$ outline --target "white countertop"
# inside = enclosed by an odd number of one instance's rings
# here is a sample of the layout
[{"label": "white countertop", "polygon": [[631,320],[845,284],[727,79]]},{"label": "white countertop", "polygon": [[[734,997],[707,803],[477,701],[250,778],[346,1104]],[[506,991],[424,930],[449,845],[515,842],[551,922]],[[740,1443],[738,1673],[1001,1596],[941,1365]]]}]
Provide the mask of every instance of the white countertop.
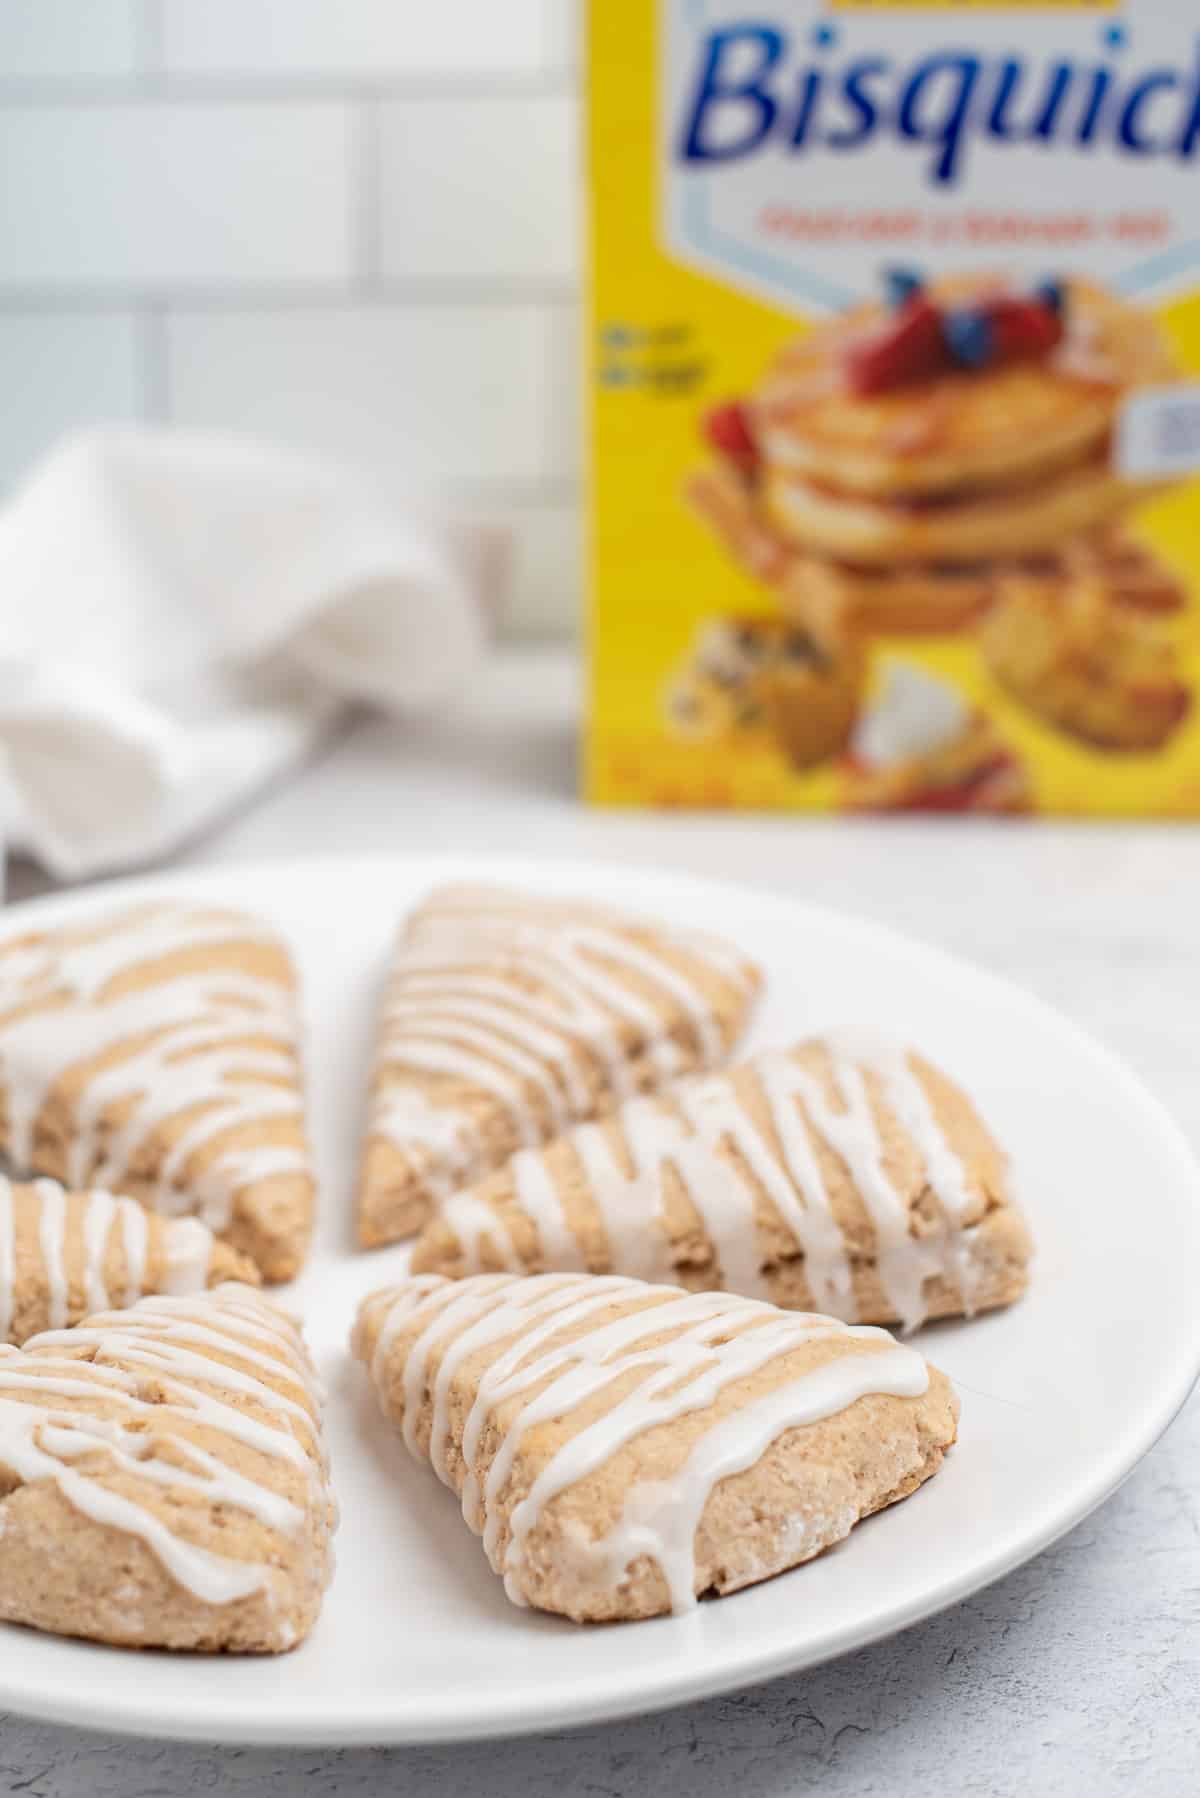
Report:
[{"label": "white countertop", "polygon": [[[367,1798],[404,1791],[450,1798],[577,1798],[681,1790],[696,1798],[790,1798],[819,1786],[823,1798],[1082,1798],[1184,1798],[1200,1775],[1200,1399],[1196,1398],[1117,1496],[1055,1548],[978,1597],[892,1640],[800,1677],[637,1722],[517,1743],[452,1749],[283,1753],[119,1741],[0,1719],[0,1790],[50,1798],[121,1798],[198,1789],[216,1794],[317,1792]],[[183,859],[196,867],[311,852],[519,850],[608,859],[732,877],[884,920],[1010,976],[1049,1000],[1120,1052],[1170,1108],[1200,1150],[1200,827],[816,822],[791,817],[662,815],[585,811],[575,803],[574,676],[562,655],[528,652],[506,656],[451,718],[418,727],[361,721],[314,767]],[[13,897],[41,886],[31,870],[16,871]]]}]

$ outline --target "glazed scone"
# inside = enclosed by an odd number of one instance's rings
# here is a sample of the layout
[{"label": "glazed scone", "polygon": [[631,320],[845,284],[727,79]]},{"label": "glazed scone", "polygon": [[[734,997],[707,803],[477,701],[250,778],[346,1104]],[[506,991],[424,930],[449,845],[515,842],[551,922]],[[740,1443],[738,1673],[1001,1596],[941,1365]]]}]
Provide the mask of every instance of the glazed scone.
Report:
[{"label": "glazed scone", "polygon": [[723,1293],[692,1293],[620,1278],[476,1276],[459,1284],[417,1276],[368,1299],[360,1309],[352,1346],[369,1370],[385,1414],[462,1500],[463,1511],[512,1601],[583,1621],[633,1619],[688,1609],[705,1594],[726,1594],[805,1562],[846,1536],[858,1520],[906,1496],[937,1471],[956,1434],[957,1403],[947,1378],[883,1331],[790,1313]]},{"label": "glazed scone", "polygon": [[652,1089],[682,1072],[718,1064],[734,1047],[761,981],[755,965],[731,947],[703,934],[628,917],[577,898],[542,898],[489,886],[460,885],[436,890],[408,920],[396,948],[382,1008],[357,1198],[359,1236],[366,1247],[414,1234],[449,1194],[503,1163],[517,1149],[542,1144],[578,1120],[598,1115],[632,1093]]},{"label": "glazed scone", "polygon": [[90,1314],[133,1305],[143,1296],[162,1294],[184,1296],[231,1281],[257,1285],[259,1277],[253,1263],[219,1240],[196,1218],[165,1219],[149,1213],[135,1201],[102,1191],[68,1192],[51,1180],[13,1184],[0,1176],[0,1342],[20,1345],[42,1330],[61,1330]]},{"label": "glazed scone", "polygon": [[304,1118],[295,972],[285,946],[272,930],[249,916],[203,904],[160,901],[0,942],[0,1147],[16,1174],[47,1174],[73,1190],[102,1187],[137,1199],[153,1212],[196,1216],[240,1253],[250,1256],[266,1280],[291,1279],[305,1259],[315,1191]]},{"label": "glazed scone", "polygon": [[0,1620],[121,1646],[249,1653],[281,1653],[303,1640],[316,1619],[331,1569],[330,1537],[336,1519],[328,1478],[314,1375],[298,1328],[250,1287],[230,1283],[202,1296],[146,1298],[129,1310],[90,1316],[72,1330],[45,1333],[0,1354]]},{"label": "glazed scone", "polygon": [[476,1187],[449,1200],[415,1245],[412,1271],[458,1278],[489,1270],[577,1270],[669,1281],[694,1291],[724,1289],[800,1311],[816,1310],[850,1321],[897,1322],[909,1330],[929,1319],[1010,1304],[1026,1287],[1031,1247],[1025,1222],[1009,1197],[1005,1159],[971,1102],[951,1081],[915,1053],[850,1036],[822,1038],[757,1056],[730,1072],[687,1078],[659,1095],[632,1099],[608,1119],[573,1130],[541,1152],[527,1151]]}]

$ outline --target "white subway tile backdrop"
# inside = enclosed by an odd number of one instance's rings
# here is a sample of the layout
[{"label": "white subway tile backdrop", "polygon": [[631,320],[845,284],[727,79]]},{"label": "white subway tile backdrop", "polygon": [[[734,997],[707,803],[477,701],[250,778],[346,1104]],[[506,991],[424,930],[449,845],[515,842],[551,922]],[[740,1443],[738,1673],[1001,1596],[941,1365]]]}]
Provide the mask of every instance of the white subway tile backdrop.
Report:
[{"label": "white subway tile backdrop", "polygon": [[0,71],[3,79],[95,77],[121,77],[133,74],[138,66],[139,25],[136,0],[89,0],[82,6],[78,0],[6,0],[0,8]]},{"label": "white subway tile backdrop", "polygon": [[104,313],[47,311],[37,316],[6,311],[0,305],[0,389],[4,396],[0,427],[0,489],[19,478],[30,457],[85,417],[130,422],[144,416],[144,380],[137,318],[124,309]]},{"label": "white subway tile backdrop", "polygon": [[332,101],[193,103],[152,100],[72,106],[7,106],[0,114],[0,255],[0,285],[7,294],[33,287],[53,294],[152,288],[166,292],[200,285],[229,290],[259,285],[345,289],[355,274],[347,199],[355,174],[350,144],[359,122],[345,103]]},{"label": "white subway tile backdrop", "polygon": [[163,43],[166,65],[180,73],[222,73],[371,79],[411,75],[487,76],[501,74],[536,75],[563,65],[565,39],[556,16],[571,9],[572,0],[439,0],[433,5],[420,5],[411,0],[163,0]]},{"label": "white subway tile backdrop", "polygon": [[392,101],[380,106],[378,125],[379,264],[385,280],[506,278],[571,282],[578,268],[575,204],[578,166],[574,105],[564,94],[533,97],[442,97]]},{"label": "white subway tile backdrop", "polygon": [[417,483],[537,486],[556,477],[548,447],[550,307],[508,301],[469,305],[457,301],[372,307],[351,305],[190,310],[178,305],[167,312],[167,381],[172,417],[186,425],[233,428],[361,460]]},{"label": "white subway tile backdrop", "polygon": [[578,0],[441,0],[432,8],[391,0],[0,0],[0,374],[6,398],[0,430],[0,483],[7,485],[63,429],[100,420],[142,419],[246,430],[342,455],[365,465],[400,492],[415,486],[515,529],[511,628],[529,634],[573,629],[579,598],[577,301],[580,167],[576,91]]}]

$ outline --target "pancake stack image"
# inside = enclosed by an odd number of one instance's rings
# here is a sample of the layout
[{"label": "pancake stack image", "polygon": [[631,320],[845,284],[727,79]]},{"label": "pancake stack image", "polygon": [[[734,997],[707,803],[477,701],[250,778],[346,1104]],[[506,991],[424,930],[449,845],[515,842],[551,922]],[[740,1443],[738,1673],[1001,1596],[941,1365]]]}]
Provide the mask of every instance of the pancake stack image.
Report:
[{"label": "pancake stack image", "polygon": [[1180,379],[1166,340],[1148,312],[1089,282],[1046,280],[1027,287],[979,273],[926,284],[916,272],[889,272],[884,299],[857,307],[782,350],[753,393],[710,411],[700,425],[710,455],[688,481],[685,499],[727,555],[762,590],[765,615],[708,621],[672,679],[665,706],[673,732],[743,748],[768,742],[796,768],[835,767],[846,809],[1026,811],[1033,801],[1020,756],[988,714],[941,676],[896,653],[894,639],[949,638],[975,645],[995,694],[1062,740],[1117,754],[1160,751],[1188,717],[1192,696],[1181,678],[1172,625],[1187,599],[1179,580],[1125,528],[1132,509],[1163,489],[1123,474],[1112,446],[1130,395]]}]

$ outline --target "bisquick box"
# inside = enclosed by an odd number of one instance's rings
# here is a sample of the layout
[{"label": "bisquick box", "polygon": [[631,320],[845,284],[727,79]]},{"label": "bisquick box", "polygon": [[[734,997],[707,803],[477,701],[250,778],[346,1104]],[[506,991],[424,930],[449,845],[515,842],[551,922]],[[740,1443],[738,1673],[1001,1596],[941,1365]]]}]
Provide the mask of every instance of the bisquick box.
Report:
[{"label": "bisquick box", "polygon": [[992,5],[926,0],[592,0],[589,29],[590,294],[586,353],[590,443],[588,797],[602,804],[898,813],[1196,815],[1200,801],[1200,38],[1191,9],[1146,1]]}]

